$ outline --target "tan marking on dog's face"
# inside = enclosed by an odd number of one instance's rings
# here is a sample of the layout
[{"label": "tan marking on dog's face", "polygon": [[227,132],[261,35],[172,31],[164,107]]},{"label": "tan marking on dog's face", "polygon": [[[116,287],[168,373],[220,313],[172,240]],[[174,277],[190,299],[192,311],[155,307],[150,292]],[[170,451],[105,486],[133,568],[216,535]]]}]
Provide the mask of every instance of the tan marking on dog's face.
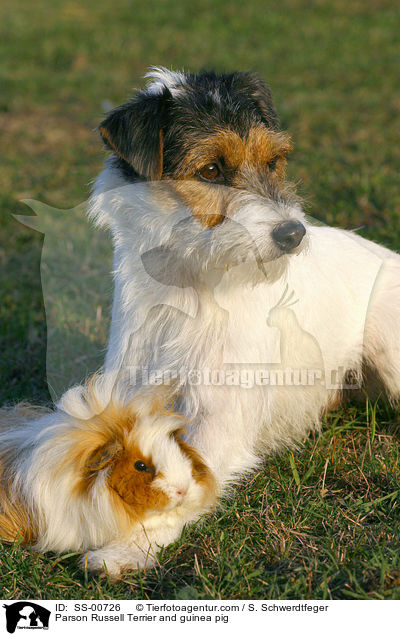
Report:
[{"label": "tan marking on dog's face", "polygon": [[219,224],[224,220],[227,207],[230,200],[234,195],[229,188],[215,184],[210,185],[190,178],[183,180],[179,180],[172,183],[172,187],[181,197],[184,203],[190,210],[194,217],[198,219],[206,229]]},{"label": "tan marking on dog's face", "polygon": [[[292,149],[290,138],[286,133],[278,133],[260,125],[252,128],[245,139],[233,130],[222,130],[199,141],[196,146],[189,149],[183,162],[173,176],[177,181],[174,186],[194,216],[200,220],[204,227],[212,227],[222,222],[225,218],[227,206],[232,195],[229,191],[229,187],[217,187],[228,186],[239,189],[246,189],[246,174],[253,170],[279,182],[285,178],[286,156]],[[221,172],[215,179],[201,180],[198,175],[206,165],[217,164]]]},{"label": "tan marking on dog's face", "polygon": [[[189,149],[183,162],[174,177],[183,179],[195,175],[202,167],[215,161],[222,161],[226,166],[228,171],[239,171],[245,167],[268,172],[271,163],[276,161],[276,165],[283,160],[285,166],[285,158],[292,149],[290,138],[286,133],[278,133],[260,125],[252,128],[246,138],[242,138],[234,130],[222,130],[199,141],[194,148]],[[280,174],[283,179],[284,175],[281,169]]]},{"label": "tan marking on dog's face", "polygon": [[279,133],[260,127],[254,127],[251,130],[247,141],[244,148],[245,152],[244,164],[241,168],[246,167],[247,169],[252,168],[261,172],[273,173],[278,179],[284,179],[286,171],[287,156],[292,149],[290,138],[286,133]]}]

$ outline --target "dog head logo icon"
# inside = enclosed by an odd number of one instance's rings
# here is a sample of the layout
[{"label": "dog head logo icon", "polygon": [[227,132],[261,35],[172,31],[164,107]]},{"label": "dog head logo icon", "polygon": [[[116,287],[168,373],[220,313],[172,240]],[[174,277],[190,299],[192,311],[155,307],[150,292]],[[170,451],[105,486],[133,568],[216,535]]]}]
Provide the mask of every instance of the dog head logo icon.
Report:
[{"label": "dog head logo icon", "polygon": [[45,608],[35,603],[31,602],[20,601],[3,606],[6,612],[6,626],[7,632],[13,634],[16,629],[48,629],[49,621],[51,612]]}]

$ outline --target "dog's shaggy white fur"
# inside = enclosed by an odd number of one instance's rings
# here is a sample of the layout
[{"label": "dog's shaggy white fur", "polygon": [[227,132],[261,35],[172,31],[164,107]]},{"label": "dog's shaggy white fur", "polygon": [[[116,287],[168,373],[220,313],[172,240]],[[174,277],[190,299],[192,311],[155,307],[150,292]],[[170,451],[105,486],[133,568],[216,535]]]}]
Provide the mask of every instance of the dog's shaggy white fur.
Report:
[{"label": "dog's shaggy white fur", "polygon": [[[392,400],[400,398],[400,256],[353,233],[310,223],[305,217],[299,205],[281,197],[272,197],[261,183],[231,193],[225,222],[207,229],[183,206],[174,201],[173,184],[128,183],[109,166],[98,179],[89,214],[101,225],[111,228],[115,247],[115,292],[112,323],[106,368],[135,370],[163,372],[180,369],[195,371],[200,381],[183,381],[176,407],[193,422],[187,438],[203,454],[218,480],[221,489],[234,478],[255,467],[263,454],[293,444],[319,425],[321,414],[340,401],[349,371],[358,382],[371,372]],[[287,255],[278,249],[271,236],[275,227],[289,219],[301,220],[307,232],[299,246]],[[258,372],[256,384],[250,387],[234,381],[244,370]],[[224,382],[209,381],[224,370]]]},{"label": "dog's shaggy white fur", "polygon": [[279,122],[268,87],[250,74],[216,75],[212,73],[195,76],[156,68],[148,76],[153,82],[132,101],[112,111],[100,128],[104,140],[115,153],[96,182],[88,215],[98,224],[110,228],[114,243],[115,294],[106,369],[135,374],[143,384],[179,375],[181,384],[175,407],[192,421],[187,439],[203,454],[217,478],[221,490],[239,475],[256,467],[261,456],[301,440],[308,431],[319,426],[321,414],[339,403],[351,376],[350,389],[372,378],[375,389],[384,390],[391,401],[400,398],[400,256],[351,232],[325,227],[307,220],[297,200],[287,193],[284,178],[285,158],[291,147],[289,137],[279,131]]}]

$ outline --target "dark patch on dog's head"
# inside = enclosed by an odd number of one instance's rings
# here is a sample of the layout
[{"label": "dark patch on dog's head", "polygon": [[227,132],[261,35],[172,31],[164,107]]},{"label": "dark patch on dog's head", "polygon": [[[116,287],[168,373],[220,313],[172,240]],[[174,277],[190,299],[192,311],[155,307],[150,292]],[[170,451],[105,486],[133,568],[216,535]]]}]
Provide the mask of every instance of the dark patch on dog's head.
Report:
[{"label": "dark patch on dog's head", "polygon": [[279,120],[269,87],[251,73],[235,73],[218,75],[212,72],[186,76],[186,90],[181,90],[174,101],[173,116],[165,136],[164,165],[165,174],[172,176],[180,172],[180,164],[184,161],[187,150],[192,149],[207,138],[217,135],[224,131],[231,131],[245,139],[255,125],[273,131],[279,131]]},{"label": "dark patch on dog's head", "polygon": [[[112,111],[99,127],[105,143],[117,154],[113,164],[128,181],[169,179],[182,201],[207,228],[223,222],[229,199],[228,190],[246,189],[249,173],[257,174],[274,187],[284,180],[287,154],[292,150],[289,136],[280,131],[279,120],[268,85],[251,72],[185,74],[157,68],[147,76],[154,81],[130,101]],[[216,189],[216,185],[227,186],[222,193]]]},{"label": "dark patch on dog's head", "polygon": [[167,113],[172,94],[165,87],[162,92],[156,95],[141,91],[135,98],[111,111],[107,117],[99,126],[99,131],[106,145],[118,155],[122,161],[132,168],[137,175],[154,180],[160,179],[163,171],[163,131],[168,117]]},{"label": "dark patch on dog's head", "polygon": [[117,154],[120,159],[119,166],[124,168],[125,176],[159,179],[163,176],[174,177],[188,149],[206,136],[211,136],[225,130],[234,131],[242,137],[246,137],[254,126],[262,126],[272,131],[279,131],[279,120],[268,85],[251,72],[240,72],[218,75],[214,72],[184,75],[162,70],[163,80],[158,86],[140,91],[133,99],[111,111],[98,128],[107,146]]}]

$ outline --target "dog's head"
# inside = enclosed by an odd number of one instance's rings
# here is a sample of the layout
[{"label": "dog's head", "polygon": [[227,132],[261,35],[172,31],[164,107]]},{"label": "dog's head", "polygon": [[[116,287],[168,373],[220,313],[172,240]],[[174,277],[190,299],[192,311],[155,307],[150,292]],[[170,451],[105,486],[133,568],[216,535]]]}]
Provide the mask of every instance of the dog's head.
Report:
[{"label": "dog's head", "polygon": [[[160,68],[149,73],[150,84],[128,102],[110,112],[99,128],[106,145],[114,151],[113,168],[121,174],[125,183],[149,182],[168,185],[186,208],[195,224],[184,228],[186,244],[196,233],[197,241],[209,243],[209,238],[200,233],[206,230],[216,231],[215,238],[220,256],[226,250],[232,255],[237,240],[239,250],[238,261],[243,260],[245,250],[252,250],[251,243],[256,244],[260,259],[269,261],[301,249],[305,232],[301,210],[288,195],[285,180],[286,157],[292,148],[289,136],[280,130],[279,120],[269,87],[255,75],[249,72],[218,75],[210,71],[196,75],[170,71]],[[245,238],[239,231],[238,224],[245,228]],[[193,243],[191,253],[197,251]]]},{"label": "dog's head", "polygon": [[165,69],[156,69],[147,75],[152,81],[146,89],[139,92],[133,99],[112,111],[100,125],[99,130],[106,144],[140,177],[155,180],[163,178],[178,179],[194,179],[200,182],[215,183],[235,186],[240,179],[242,168],[247,164],[264,173],[284,175],[285,157],[291,149],[289,137],[279,131],[279,120],[269,87],[252,73],[236,73],[217,75],[212,72],[195,75],[172,72]]}]

